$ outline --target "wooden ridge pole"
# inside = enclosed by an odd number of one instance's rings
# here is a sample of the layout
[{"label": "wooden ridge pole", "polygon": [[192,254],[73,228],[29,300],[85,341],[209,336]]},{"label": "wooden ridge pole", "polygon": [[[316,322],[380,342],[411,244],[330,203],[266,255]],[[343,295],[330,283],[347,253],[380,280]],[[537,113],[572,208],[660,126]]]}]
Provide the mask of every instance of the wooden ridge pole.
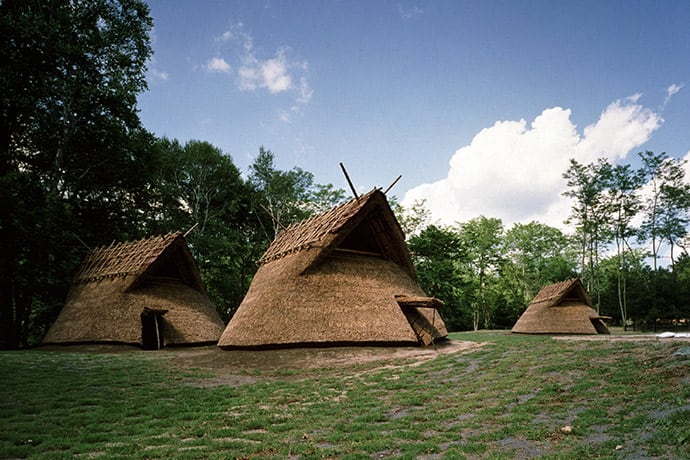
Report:
[{"label": "wooden ridge pole", "polygon": [[343,173],[356,200],[359,201],[359,195],[358,195],[354,186],[345,168],[344,164],[340,161],[340,166]]},{"label": "wooden ridge pole", "polygon": [[184,239],[185,238],[199,225],[197,221],[196,223],[183,234]]},{"label": "wooden ridge pole", "polygon": [[402,175],[399,175],[385,190],[385,191],[383,192],[385,196],[397,183],[402,177]]}]

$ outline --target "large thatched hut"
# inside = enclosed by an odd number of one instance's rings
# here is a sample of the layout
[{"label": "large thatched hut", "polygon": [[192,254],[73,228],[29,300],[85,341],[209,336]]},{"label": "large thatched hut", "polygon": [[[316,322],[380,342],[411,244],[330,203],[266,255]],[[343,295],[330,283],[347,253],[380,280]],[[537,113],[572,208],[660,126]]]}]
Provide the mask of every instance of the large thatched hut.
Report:
[{"label": "large thatched hut", "polygon": [[600,316],[594,309],[590,298],[580,280],[575,278],[543,287],[534,298],[512,329],[513,333],[538,334],[608,334],[609,330],[603,321],[605,317]]},{"label": "large thatched hut", "polygon": [[222,332],[224,325],[208,298],[197,266],[183,236],[179,232],[95,249],[88,254],[76,276],[61,313],[43,340],[44,344],[101,343],[122,343],[139,345],[148,349],[157,349],[167,345],[182,345],[216,343]]},{"label": "large thatched hut", "polygon": [[278,235],[261,259],[259,268],[243,301],[226,328],[218,344],[221,348],[267,348],[299,346],[430,344],[447,336],[447,331],[438,310],[442,302],[425,294],[419,286],[402,230],[389,205],[384,193],[376,189],[368,193],[286,229]]}]

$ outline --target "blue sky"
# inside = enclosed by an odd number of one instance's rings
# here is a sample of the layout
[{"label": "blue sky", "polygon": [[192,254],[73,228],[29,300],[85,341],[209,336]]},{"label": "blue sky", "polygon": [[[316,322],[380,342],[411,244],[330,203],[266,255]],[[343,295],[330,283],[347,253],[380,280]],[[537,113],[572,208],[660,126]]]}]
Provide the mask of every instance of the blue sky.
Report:
[{"label": "blue sky", "polygon": [[192,139],[209,141],[227,153],[244,173],[262,145],[274,152],[281,170],[298,166],[315,174],[315,181],[349,189],[337,163],[344,162],[359,191],[390,184],[400,173],[403,177],[391,192],[407,203],[424,198],[435,219],[448,224],[482,215],[502,218],[506,224],[534,219],[557,226],[567,214],[568,204],[560,195],[565,185],[561,178],[570,157],[586,163],[602,156],[614,161],[633,162],[637,151],[650,150],[682,158],[690,152],[690,22],[690,4],[686,1],[334,1],[193,1],[148,0],[155,24],[152,39],[154,53],[148,72],[149,90],[138,98],[142,121],[149,131],[185,142]]}]

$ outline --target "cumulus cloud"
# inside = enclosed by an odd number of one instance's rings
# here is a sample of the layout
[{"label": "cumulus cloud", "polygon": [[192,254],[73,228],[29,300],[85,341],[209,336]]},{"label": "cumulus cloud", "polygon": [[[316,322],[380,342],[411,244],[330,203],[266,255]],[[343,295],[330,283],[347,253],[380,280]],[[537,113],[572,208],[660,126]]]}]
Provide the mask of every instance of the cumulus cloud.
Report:
[{"label": "cumulus cloud", "polygon": [[535,220],[561,228],[570,211],[570,202],[561,195],[566,187],[562,175],[568,168],[571,157],[581,163],[590,163],[599,158],[606,158],[613,163],[625,158],[631,150],[645,143],[664,121],[658,114],[638,104],[639,95],[615,101],[603,110],[598,119],[580,132],[570,119],[572,111],[559,107],[547,108],[529,124],[524,119],[517,121],[500,121],[476,134],[469,144],[457,150],[450,160],[450,167],[447,177],[436,182],[421,185],[408,191],[402,202],[407,206],[423,198],[434,219],[446,224],[466,221],[479,216],[498,217],[508,226],[514,223]]},{"label": "cumulus cloud", "polygon": [[208,62],[206,67],[208,71],[212,72],[225,73],[231,73],[231,66],[222,58],[214,57]]}]

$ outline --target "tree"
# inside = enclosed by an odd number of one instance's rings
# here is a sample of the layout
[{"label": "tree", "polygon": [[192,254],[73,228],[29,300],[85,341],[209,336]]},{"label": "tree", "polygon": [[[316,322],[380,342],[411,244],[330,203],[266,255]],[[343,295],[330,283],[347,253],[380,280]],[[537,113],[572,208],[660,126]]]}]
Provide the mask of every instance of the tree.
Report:
[{"label": "tree", "polygon": [[486,328],[490,327],[493,311],[497,297],[494,282],[501,262],[500,245],[503,232],[503,226],[500,219],[481,216],[459,225],[459,235],[465,257],[464,262],[469,283],[474,291],[473,308],[473,330],[478,330],[480,323]]},{"label": "tree", "polygon": [[313,174],[296,167],[288,171],[277,170],[274,164],[274,154],[270,151],[261,146],[257,157],[250,167],[248,182],[258,194],[259,201],[255,203],[257,214],[263,211],[270,219],[262,219],[266,240],[270,242],[276,237],[279,231],[292,223],[300,221],[314,214],[331,208],[343,200],[345,195],[343,190],[334,188],[331,184],[323,185],[314,183]]},{"label": "tree", "polygon": [[207,142],[191,140],[183,146],[176,140],[160,139],[157,146],[162,159],[157,183],[159,208],[153,226],[160,228],[155,232],[193,229],[187,237],[204,279],[211,299],[223,319],[227,320],[239,305],[257,268],[255,262],[266,248],[262,239],[257,239],[260,233],[257,219],[251,213],[252,190],[242,179],[239,171],[229,155]]},{"label": "tree", "polygon": [[426,200],[416,200],[411,207],[407,208],[401,205],[395,197],[391,197],[389,201],[398,221],[405,234],[408,239],[415,235],[419,235],[422,231],[430,225],[431,214],[426,205]]},{"label": "tree", "polygon": [[608,188],[609,209],[611,210],[611,222],[616,248],[616,287],[618,304],[622,323],[627,329],[628,312],[627,303],[627,277],[633,251],[629,243],[630,238],[636,233],[636,229],[632,226],[632,222],[641,209],[641,201],[638,192],[643,183],[643,175],[637,171],[633,171],[630,165],[617,165],[612,168]]},{"label": "tree", "polygon": [[32,323],[37,317],[49,318],[55,315],[64,297],[71,272],[83,253],[84,245],[92,246],[122,236],[136,236],[136,223],[149,202],[147,181],[152,163],[150,145],[153,138],[141,127],[136,108],[136,95],[145,88],[145,65],[150,56],[149,34],[152,24],[146,4],[138,0],[97,0],[86,2],[63,0],[31,1],[5,0],[0,5],[0,56],[4,64],[0,69],[0,254],[0,346],[14,347],[29,343]]},{"label": "tree", "polygon": [[[665,152],[656,155],[650,151],[638,153],[643,163],[642,171],[649,185],[649,191],[645,206],[645,219],[640,228],[640,238],[651,239],[653,268],[657,271],[661,240],[667,240],[672,254],[677,241],[687,235],[688,215],[688,210],[690,206],[690,186],[685,182],[684,161],[679,161],[669,157]],[[674,261],[672,256],[671,262],[672,266]]]},{"label": "tree", "polygon": [[464,289],[464,284],[459,267],[458,261],[465,258],[458,233],[451,228],[429,225],[409,238],[408,244],[418,276],[420,285],[427,294],[443,300],[445,304],[442,315],[447,328],[452,331],[468,329],[472,326],[472,315],[465,306],[463,295]]},{"label": "tree", "polygon": [[512,307],[506,312],[509,316],[505,321],[511,324],[515,322],[526,306],[543,286],[570,278],[574,275],[577,263],[577,257],[571,242],[559,229],[537,222],[533,221],[527,224],[515,223],[506,233],[502,243],[502,251],[505,259],[501,269],[501,278],[500,282],[508,305]]},{"label": "tree", "polygon": [[595,295],[596,308],[599,309],[600,277],[598,271],[598,266],[600,258],[600,251],[610,240],[609,222],[610,216],[610,210],[605,195],[611,172],[611,165],[604,159],[588,165],[583,165],[571,158],[569,168],[563,176],[567,181],[568,189],[563,195],[573,199],[572,213],[566,223],[574,224],[580,247],[580,271],[587,290]]},{"label": "tree", "polygon": [[[620,257],[615,253],[600,262],[600,271],[602,275],[601,298],[600,310],[602,315],[610,316],[626,328],[631,324],[635,327],[659,314],[654,307],[652,283],[653,273],[651,268],[644,261],[647,255],[645,250],[635,248],[622,253]],[[621,265],[625,266],[625,310],[621,310],[620,301],[619,284]]]}]

